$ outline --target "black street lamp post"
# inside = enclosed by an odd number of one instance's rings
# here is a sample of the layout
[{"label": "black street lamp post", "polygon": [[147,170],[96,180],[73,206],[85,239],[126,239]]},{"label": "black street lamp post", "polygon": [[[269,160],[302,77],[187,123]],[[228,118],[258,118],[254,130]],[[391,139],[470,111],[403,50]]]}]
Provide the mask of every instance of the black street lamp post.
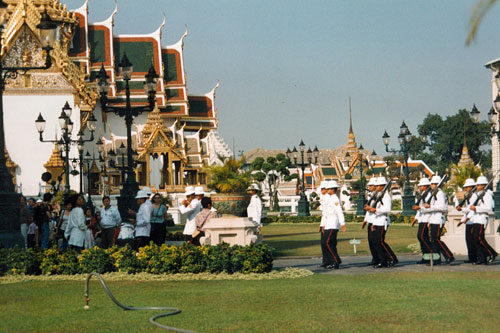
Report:
[{"label": "black street lamp post", "polygon": [[[4,66],[0,58],[0,217],[0,245],[6,247],[11,247],[17,244],[22,245],[23,241],[18,226],[20,198],[16,191],[12,180],[12,176],[7,169],[6,162],[6,152],[4,123],[3,94],[7,79],[15,79],[20,71],[24,74],[31,70],[41,70],[50,68],[52,64],[50,53],[57,34],[58,23],[52,21],[46,10],[42,15],[41,20],[37,27],[39,31],[41,45],[46,54],[45,62],[45,66],[9,67]],[[2,41],[1,37],[8,17],[8,6],[4,1],[0,0],[0,49],[3,49]]]},{"label": "black street lamp post", "polygon": [[[80,155],[80,159],[81,161],[85,142],[90,142],[94,140],[94,132],[96,128],[97,121],[92,112],[86,123],[92,136],[88,139],[83,139],[84,133],[80,130],[77,135],[77,140],[72,139],[73,123],[70,118],[72,113],[72,108],[70,107],[68,102],[66,102],[58,119],[62,131],[60,139],[50,140],[43,140],[43,133],[45,128],[46,122],[40,113],[35,123],[37,130],[39,133],[39,138],[40,142],[44,142],[57,143],[59,151],[62,153],[64,150],[64,162],[65,184],[64,192],[67,193],[70,191],[69,176],[69,157],[71,145],[77,144]],[[80,166],[80,194],[82,192],[81,164]],[[76,168],[75,164],[74,168]]]},{"label": "black street lamp post", "polygon": [[[390,137],[385,130],[382,138],[386,149],[386,152],[391,153],[402,153],[404,160],[404,165],[403,163],[405,178],[405,184],[404,193],[402,197],[403,215],[407,216],[414,215],[415,211],[411,208],[413,207],[415,201],[415,197],[411,188],[409,176],[409,167],[408,165],[409,153],[411,149],[410,144],[412,140],[412,135],[404,121],[400,127],[400,134],[398,135],[398,139],[400,146],[400,150],[394,149],[389,150]],[[421,139],[424,144],[427,142],[427,137],[422,135]]]},{"label": "black street lamp post", "polygon": [[125,146],[122,142],[118,150],[121,155],[121,175],[122,183],[125,178],[125,174],[126,168],[124,162],[124,156],[126,152],[127,151]]},{"label": "black street lamp post", "polygon": [[87,172],[87,182],[88,202],[88,207],[94,210],[94,207],[91,196],[92,183],[91,176],[91,169],[93,164],[97,161],[94,155],[91,156],[89,152],[87,151],[83,160],[86,164]]},{"label": "black street lamp post", "polygon": [[100,99],[101,107],[104,112],[113,112],[119,116],[125,118],[125,123],[127,131],[127,176],[118,199],[118,208],[123,219],[127,217],[129,208],[136,209],[137,207],[135,196],[140,186],[135,179],[131,130],[133,118],[136,117],[144,111],[150,111],[154,108],[156,97],[156,92],[158,81],[158,76],[155,71],[153,64],[145,78],[144,89],[148,97],[149,105],[143,106],[131,106],[129,82],[131,79],[133,71],[133,65],[124,54],[119,66],[120,74],[125,82],[126,102],[125,106],[113,106],[109,105],[110,102],[107,97],[109,90],[109,86],[108,76],[103,65],[97,76],[97,86],[101,97]]},{"label": "black street lamp post", "polygon": [[[301,139],[298,152],[295,146],[292,151],[288,148],[286,152],[286,157],[291,161],[293,158],[293,163],[291,163],[292,167],[301,168],[302,172],[302,179],[301,184],[300,198],[298,202],[298,216],[310,216],[309,202],[305,193],[305,175],[304,177],[305,168],[312,163],[313,157],[316,165],[318,160],[319,155],[319,151],[317,147],[312,151],[310,148],[305,152],[305,145]],[[300,154],[300,160],[299,157],[299,152]]]},{"label": "black street lamp post", "polygon": [[[500,94],[498,94],[488,114],[488,119],[491,125],[491,129],[490,133],[492,138],[497,137],[499,143],[500,145],[500,119],[498,110],[500,110]],[[497,170],[497,175],[493,175],[493,177],[497,177],[497,181],[494,193],[494,200],[495,208],[500,206],[500,178]],[[473,123],[478,123],[480,119],[480,112],[474,104],[470,113]],[[495,219],[500,219],[500,209],[494,209],[494,215]],[[495,79],[498,88],[500,82],[497,82],[500,78],[498,73],[495,77]]]}]

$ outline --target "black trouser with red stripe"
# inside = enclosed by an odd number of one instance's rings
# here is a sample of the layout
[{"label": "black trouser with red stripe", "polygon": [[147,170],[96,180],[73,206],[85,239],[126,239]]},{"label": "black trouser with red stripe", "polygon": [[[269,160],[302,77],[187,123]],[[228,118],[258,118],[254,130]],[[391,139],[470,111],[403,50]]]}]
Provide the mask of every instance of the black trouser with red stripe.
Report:
[{"label": "black trouser with red stripe", "polygon": [[473,239],[475,243],[477,254],[477,262],[483,263],[487,263],[487,258],[497,254],[495,250],[487,243],[485,239],[485,235],[484,231],[485,227],[484,225],[475,223],[473,230]]},{"label": "black trouser with red stripe", "polygon": [[430,224],[431,237],[431,241],[433,252],[434,253],[442,254],[443,257],[448,260],[453,258],[453,254],[452,253],[443,241],[440,240],[441,233],[441,229],[442,229],[440,224]]},{"label": "black trouser with red stripe", "polygon": [[369,247],[372,257],[372,262],[373,264],[377,264],[381,262],[380,261],[377,250],[377,245],[375,241],[374,242],[374,238],[372,235],[373,231],[372,230],[372,223],[368,223],[367,225],[368,231],[368,239]]},{"label": "black trouser with red stripe", "polygon": [[387,266],[389,262],[393,262],[397,260],[396,256],[390,247],[385,241],[386,230],[384,226],[373,226],[374,230],[372,233],[373,240],[376,245],[377,253],[378,257],[380,261],[379,263],[384,266]]},{"label": "black trouser with red stripe", "polygon": [[328,229],[321,233],[321,245],[323,257],[323,265],[340,265],[341,261],[339,256],[337,252],[337,237],[338,229]]},{"label": "black trouser with red stripe", "polygon": [[420,243],[422,254],[427,254],[432,252],[431,244],[429,234],[429,229],[427,223],[420,223],[417,225],[419,225],[417,237]]},{"label": "black trouser with red stripe", "polygon": [[477,250],[473,235],[474,229],[474,224],[466,224],[465,238],[468,254],[468,260],[471,262],[476,262],[477,260]]}]

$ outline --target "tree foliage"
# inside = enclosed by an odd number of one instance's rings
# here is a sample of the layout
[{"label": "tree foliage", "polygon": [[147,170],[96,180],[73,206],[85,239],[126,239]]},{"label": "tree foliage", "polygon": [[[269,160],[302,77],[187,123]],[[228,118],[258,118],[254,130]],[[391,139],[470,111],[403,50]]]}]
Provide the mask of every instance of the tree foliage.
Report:
[{"label": "tree foliage", "polygon": [[291,163],[284,154],[280,153],[275,156],[271,156],[266,159],[258,157],[251,163],[251,171],[252,179],[262,184],[267,181],[267,186],[269,190],[270,204],[270,208],[273,212],[279,210],[277,196],[277,190],[281,181],[290,181],[295,178],[297,178],[297,174],[291,175],[289,169]]},{"label": "tree foliage", "polygon": [[470,156],[475,164],[479,163],[486,168],[490,166],[489,151],[482,149],[482,146],[488,144],[490,139],[490,125],[487,121],[483,121],[476,124],[472,122],[471,118],[467,110],[463,109],[458,111],[455,115],[447,116],[444,120],[439,114],[428,114],[422,123],[418,127],[418,131],[420,135],[428,135],[430,147],[426,151],[419,140],[412,140],[416,157],[423,160],[428,164],[430,168],[439,173],[445,172],[451,164],[459,161],[464,143],[464,135],[465,133],[466,142]]}]

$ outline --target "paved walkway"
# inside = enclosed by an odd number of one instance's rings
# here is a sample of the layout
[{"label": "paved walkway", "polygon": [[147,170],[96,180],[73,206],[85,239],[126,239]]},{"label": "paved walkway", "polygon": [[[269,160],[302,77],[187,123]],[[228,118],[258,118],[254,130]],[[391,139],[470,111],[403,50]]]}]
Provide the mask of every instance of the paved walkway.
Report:
[{"label": "paved walkway", "polygon": [[[395,267],[376,269],[368,265],[371,260],[371,256],[361,255],[346,256],[341,257],[342,263],[339,270],[328,270],[319,267],[321,261],[321,257],[288,257],[275,259],[272,266],[276,269],[291,267],[301,268],[310,270],[315,273],[326,274],[338,274],[342,275],[361,274],[378,274],[394,272],[424,272],[431,271],[431,266],[414,264],[421,259],[421,255],[407,254],[398,254],[399,263]],[[456,261],[449,265],[433,266],[433,271],[495,271],[500,272],[500,257],[494,262],[488,265],[474,265],[464,263],[466,256],[456,256]]]}]

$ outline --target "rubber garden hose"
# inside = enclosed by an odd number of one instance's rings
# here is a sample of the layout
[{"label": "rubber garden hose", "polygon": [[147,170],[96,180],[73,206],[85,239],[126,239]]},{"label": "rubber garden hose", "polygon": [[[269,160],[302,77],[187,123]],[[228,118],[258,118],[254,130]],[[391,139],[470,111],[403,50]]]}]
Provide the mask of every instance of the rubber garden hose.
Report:
[{"label": "rubber garden hose", "polygon": [[92,276],[97,277],[104,289],[107,294],[114,303],[125,310],[147,310],[170,311],[168,312],[162,313],[151,317],[149,320],[150,323],[156,326],[167,330],[179,332],[193,332],[193,331],[172,327],[163,325],[156,322],[157,319],[160,318],[175,315],[181,313],[180,309],[173,307],[136,307],[124,305],[119,302],[113,295],[107,286],[105,282],[98,272],[92,272],[87,275],[85,290],[85,302],[84,309],[89,309],[89,304],[90,300],[89,295],[89,283]]}]

